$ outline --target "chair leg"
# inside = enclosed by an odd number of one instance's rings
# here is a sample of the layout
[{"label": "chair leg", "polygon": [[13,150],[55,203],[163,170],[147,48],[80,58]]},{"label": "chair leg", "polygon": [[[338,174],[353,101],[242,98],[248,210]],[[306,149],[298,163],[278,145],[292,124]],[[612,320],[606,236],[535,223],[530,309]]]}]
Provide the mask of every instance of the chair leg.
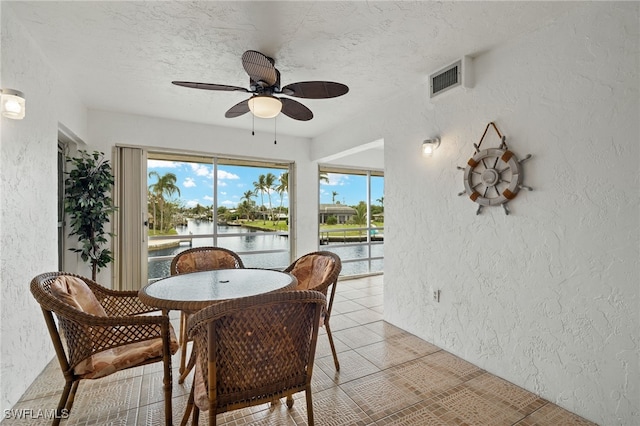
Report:
[{"label": "chair leg", "polygon": [[180,326],[179,345],[182,346],[184,342],[184,338],[186,327],[186,317],[184,313],[185,312],[181,312],[180,317]]},{"label": "chair leg", "polygon": [[[199,422],[199,415],[200,411],[197,405],[194,404],[194,406],[192,418],[192,426],[198,426]],[[211,413],[209,413],[209,416],[211,416]]]},{"label": "chair leg", "polygon": [[63,389],[56,411],[56,415],[52,423],[53,426],[59,426],[62,416],[63,410],[67,408],[69,396],[73,387],[77,387],[78,382],[74,382],[67,380]]},{"label": "chair leg", "polygon": [[188,364],[187,365],[183,370],[179,378],[179,384],[182,384],[193,368],[194,368],[195,364],[195,358],[196,358],[194,349],[193,351],[192,349]]},{"label": "chair leg", "polygon": [[181,352],[179,372],[182,376],[185,370],[187,351],[188,337],[187,339],[186,315],[183,313],[181,313],[181,319],[180,342]]},{"label": "chair leg", "polygon": [[78,386],[80,381],[78,380],[72,383],[74,384],[71,387],[71,391],[67,398],[67,403],[66,401],[65,409],[66,409],[68,413],[71,409],[73,405]]},{"label": "chair leg", "polygon": [[292,394],[288,394],[286,398],[286,404],[289,409],[293,408],[294,402]]},{"label": "chair leg", "polygon": [[189,396],[186,408],[180,426],[186,426],[189,416],[194,408],[194,397],[195,379],[192,385]]},{"label": "chair leg", "polygon": [[328,320],[325,321],[325,326],[331,349],[334,360],[335,368],[336,366],[336,371],[340,371],[340,366],[337,355],[333,340],[331,331]]},{"label": "chair leg", "polygon": [[172,381],[171,362],[170,339],[168,317],[168,313],[163,312],[167,317],[167,322],[162,325],[163,341],[163,355],[164,373],[163,382],[165,405],[165,426],[172,426],[173,419],[172,418]]},{"label": "chair leg", "polygon": [[209,426],[216,426],[217,420],[217,408],[215,403],[210,396],[209,399],[209,410],[208,416],[209,422]]},{"label": "chair leg", "polygon": [[314,426],[313,406],[311,390],[310,386],[309,384],[305,390],[305,396],[307,407],[308,426]]}]

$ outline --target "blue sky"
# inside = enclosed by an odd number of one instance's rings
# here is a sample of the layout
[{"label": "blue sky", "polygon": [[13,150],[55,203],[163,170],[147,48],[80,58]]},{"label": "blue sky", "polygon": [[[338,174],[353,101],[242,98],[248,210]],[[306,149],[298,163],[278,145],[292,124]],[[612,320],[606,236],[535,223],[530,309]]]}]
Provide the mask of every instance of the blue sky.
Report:
[{"label": "blue sky", "polygon": [[[161,175],[172,172],[177,178],[176,184],[180,190],[180,197],[176,193],[173,198],[179,198],[183,205],[190,208],[199,204],[203,206],[211,206],[213,202],[213,168],[211,164],[156,160],[148,160],[148,172],[154,171]],[[235,208],[241,201],[243,194],[249,190],[254,190],[253,183],[257,181],[260,174],[273,173],[277,178],[287,170],[283,169],[218,165],[218,204],[230,208]],[[362,176],[332,173],[328,173],[329,183],[322,183],[320,187],[320,203],[330,203],[334,200],[343,204],[354,205],[366,198],[366,177]],[[380,204],[377,200],[383,196],[383,178],[372,178],[371,198],[373,204]],[[273,207],[281,205],[280,195],[274,191],[271,194],[271,202]],[[288,194],[284,193],[282,206],[288,207]],[[253,198],[256,204],[261,205],[261,198],[259,194]],[[268,207],[268,195],[264,193],[264,204]],[[157,180],[153,177],[148,179],[148,185],[152,184]]]}]

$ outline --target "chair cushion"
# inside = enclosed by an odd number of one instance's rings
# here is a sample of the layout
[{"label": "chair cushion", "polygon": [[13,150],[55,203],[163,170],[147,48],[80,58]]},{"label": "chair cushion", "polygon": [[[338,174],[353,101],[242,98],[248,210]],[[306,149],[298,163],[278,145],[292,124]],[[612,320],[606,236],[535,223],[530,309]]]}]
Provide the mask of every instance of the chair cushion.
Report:
[{"label": "chair cushion", "polygon": [[296,277],[298,281],[298,284],[295,290],[311,290],[324,282],[331,272],[332,268],[332,259],[326,256],[307,256],[297,261],[290,273]]},{"label": "chair cushion", "polygon": [[[74,373],[86,379],[95,379],[106,376],[118,371],[141,364],[148,360],[163,356],[162,338],[156,338],[150,340],[133,343],[122,346],[97,353],[79,363],[74,369]],[[173,355],[178,349],[178,345],[175,333],[170,325],[170,350]]]},{"label": "chair cushion", "polygon": [[200,410],[204,412],[209,410],[209,398],[205,384],[205,381],[203,377],[203,372],[200,366],[200,360],[198,356],[195,363],[194,382],[194,401],[196,405]]},{"label": "chair cushion", "polygon": [[77,277],[62,275],[55,279],[51,284],[51,292],[55,297],[69,305],[83,312],[97,316],[106,317],[106,312],[89,287],[83,280]]},{"label": "chair cushion", "polygon": [[[99,352],[85,359],[74,367],[74,373],[82,378],[93,379],[103,377],[123,369],[140,364],[147,360],[162,356],[162,338],[157,338],[149,340],[133,343]],[[106,312],[86,283],[81,278],[63,275],[55,279],[51,284],[51,291],[52,295],[75,309],[95,316],[106,317]],[[170,347],[172,355],[177,351],[178,345],[174,330],[170,325]]]},{"label": "chair cushion", "polygon": [[236,259],[224,252],[201,251],[190,253],[179,258],[175,266],[177,271],[180,273],[184,273],[209,270],[224,269],[236,269]]}]

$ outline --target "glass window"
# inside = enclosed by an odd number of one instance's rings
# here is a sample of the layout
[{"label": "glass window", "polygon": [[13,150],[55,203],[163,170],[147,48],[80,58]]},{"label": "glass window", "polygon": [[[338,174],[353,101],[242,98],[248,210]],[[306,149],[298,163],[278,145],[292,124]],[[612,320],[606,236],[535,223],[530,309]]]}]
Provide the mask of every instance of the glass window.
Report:
[{"label": "glass window", "polygon": [[149,153],[148,170],[149,274],[149,280],[168,276],[171,259],[178,253],[191,247],[218,246],[232,250],[240,255],[246,267],[284,269],[290,262],[289,215],[289,194],[288,189],[289,165],[257,161],[159,154]]},{"label": "glass window", "polygon": [[341,275],[358,275],[383,272],[384,228],[384,175],[379,171],[345,169],[322,166],[319,175],[319,234],[320,250],[332,251],[340,256],[343,265]]}]

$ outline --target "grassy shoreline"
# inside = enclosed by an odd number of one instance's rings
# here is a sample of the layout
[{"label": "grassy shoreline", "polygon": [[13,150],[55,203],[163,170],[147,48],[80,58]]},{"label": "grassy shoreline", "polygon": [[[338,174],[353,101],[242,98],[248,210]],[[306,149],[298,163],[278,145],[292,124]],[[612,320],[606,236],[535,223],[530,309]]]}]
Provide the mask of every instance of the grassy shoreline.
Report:
[{"label": "grassy shoreline", "polygon": [[[343,224],[338,224],[334,225],[320,225],[320,233],[333,238],[350,237],[362,237],[366,236],[366,231],[361,229],[365,225]],[[288,224],[284,221],[269,221],[255,220],[253,221],[241,221],[228,224],[231,226],[239,226],[251,229],[269,232],[288,232]],[[148,234],[151,237],[174,236],[179,235],[175,229],[160,233],[156,231],[150,230]],[[384,223],[375,222],[371,225],[375,228],[383,228]],[[373,229],[372,236],[382,233],[383,229]]]}]

